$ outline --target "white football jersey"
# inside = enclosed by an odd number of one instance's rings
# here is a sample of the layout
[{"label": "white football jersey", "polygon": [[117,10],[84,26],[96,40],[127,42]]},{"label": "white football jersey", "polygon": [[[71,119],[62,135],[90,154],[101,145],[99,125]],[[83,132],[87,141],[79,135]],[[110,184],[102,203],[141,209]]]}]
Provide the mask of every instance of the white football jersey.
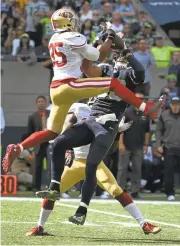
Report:
[{"label": "white football jersey", "polygon": [[[77,122],[79,122],[83,120],[85,120],[90,116],[91,108],[87,105],[83,103],[74,103],[69,110],[69,112],[73,112],[75,115],[77,119]],[[75,148],[74,149],[75,158],[78,159],[86,159],[88,155],[89,151],[90,145],[85,145],[87,146],[83,146]]]},{"label": "white football jersey", "polygon": [[81,67],[83,59],[84,59],[82,55],[74,51],[78,49],[83,47],[87,44],[86,37],[83,35],[79,33],[75,32],[65,32],[63,33],[55,33],[51,38],[49,44],[49,50],[52,62],[53,62],[53,66],[54,74],[53,81],[57,80],[61,80],[71,78],[76,78],[76,79],[80,77],[82,73],[81,71]]}]

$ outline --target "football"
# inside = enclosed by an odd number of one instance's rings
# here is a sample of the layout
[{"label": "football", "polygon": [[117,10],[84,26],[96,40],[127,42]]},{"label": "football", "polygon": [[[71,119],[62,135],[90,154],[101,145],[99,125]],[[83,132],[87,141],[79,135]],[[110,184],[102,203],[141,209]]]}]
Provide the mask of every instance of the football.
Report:
[{"label": "football", "polygon": [[115,37],[113,41],[113,45],[112,48],[115,49],[121,50],[125,49],[125,44],[123,39],[121,38],[123,37],[122,33],[117,33],[116,32]]}]

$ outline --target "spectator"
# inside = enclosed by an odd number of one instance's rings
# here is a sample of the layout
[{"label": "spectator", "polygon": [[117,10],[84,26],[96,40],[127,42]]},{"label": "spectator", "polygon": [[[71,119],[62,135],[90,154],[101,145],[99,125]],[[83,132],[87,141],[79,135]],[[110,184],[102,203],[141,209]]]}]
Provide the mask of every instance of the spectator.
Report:
[{"label": "spectator", "polygon": [[38,33],[35,27],[35,25],[33,13],[34,13],[37,6],[37,1],[39,0],[32,0],[30,1],[29,1],[25,7],[26,24],[26,26],[25,30],[29,35],[32,40],[34,40],[36,45],[37,45],[36,43],[38,42],[36,42],[38,35]]},{"label": "spectator", "polygon": [[0,111],[1,125],[1,135],[4,131],[5,127],[5,121],[3,109],[4,108],[0,107]]},{"label": "spectator", "polygon": [[164,155],[165,174],[164,179],[165,187],[165,191],[168,198],[168,200],[175,200],[174,189],[174,172],[176,164],[179,168],[180,166],[180,98],[176,97],[173,97],[170,104],[170,109],[165,110],[161,115],[157,124],[156,137],[156,141],[157,147],[159,152]]},{"label": "spectator", "polygon": [[16,1],[19,5],[19,6],[23,11],[25,6],[28,2],[28,0],[16,0]]},{"label": "spectator", "polygon": [[126,24],[124,25],[123,34],[124,34],[123,39],[125,41],[127,48],[131,48],[130,47],[132,43],[133,35],[131,29],[131,25],[130,24]]},{"label": "spectator", "polygon": [[29,35],[25,33],[21,35],[20,41],[20,45],[17,51],[17,60],[20,62],[26,62],[28,65],[30,60],[29,60],[34,49],[35,48],[31,46],[30,43]]},{"label": "spectator", "polygon": [[102,5],[102,0],[91,0],[91,8],[95,10],[101,9]]},{"label": "spectator", "polygon": [[130,48],[132,52],[134,52],[138,51],[138,43],[136,39],[132,39],[131,43],[131,47]]},{"label": "spectator", "polygon": [[122,17],[124,22],[127,23],[132,23],[132,22],[135,17],[135,11],[131,3],[130,4],[128,0],[120,0],[117,2],[119,3],[115,5],[115,12],[116,10],[119,11],[121,13],[121,17]]},{"label": "spectator", "polygon": [[24,33],[24,30],[22,26],[20,26],[22,25],[18,26],[15,30],[11,29],[8,31],[8,36],[4,44],[4,46],[6,50],[7,53],[11,53],[16,55],[18,47],[19,47],[20,39],[19,40],[20,36]]},{"label": "spectator", "polygon": [[104,2],[103,7],[103,15],[104,19],[108,22],[108,21],[111,22],[112,21],[112,17],[113,7],[111,2]]},{"label": "spectator", "polygon": [[[28,124],[27,128],[28,132],[28,136],[37,131],[40,131],[46,128],[47,123],[47,119],[49,115],[49,112],[50,111],[46,110],[46,106],[47,102],[45,97],[43,96],[38,96],[36,100],[37,109],[39,109],[36,112],[29,116],[28,120]],[[34,189],[36,190],[40,190],[41,186],[41,178],[43,165],[43,161],[46,156],[47,158],[47,149],[48,143],[44,143],[39,146],[35,147],[35,166],[34,185]]]},{"label": "spectator", "polygon": [[36,30],[37,35],[34,40],[35,40],[35,42],[36,46],[40,45],[42,40],[43,32],[42,26],[41,24],[41,20],[44,18],[48,17],[50,9],[50,8],[46,1],[44,0],[38,0],[33,11],[33,20],[34,26]]},{"label": "spectator", "polygon": [[[131,187],[132,197],[139,198],[140,184],[141,176],[141,172],[143,157],[143,153],[147,153],[148,149],[149,142],[150,136],[150,121],[145,117],[143,115],[139,110],[132,107],[129,107],[125,112],[126,121],[133,120],[133,124],[132,127],[120,135],[119,145],[119,149],[120,153],[119,155],[118,172],[117,179],[120,186],[124,189],[126,184],[127,173],[130,160],[132,160],[132,174]],[[142,99],[145,95],[136,92],[136,96]]]},{"label": "spectator", "polygon": [[141,31],[138,33],[136,37],[138,38],[136,39],[144,39],[148,45],[148,48],[151,48],[154,44],[156,35],[155,37],[155,34],[153,32],[153,27],[151,23],[152,22],[145,22],[143,26],[142,28],[141,26]]},{"label": "spectator", "polygon": [[46,17],[42,18],[40,22],[42,26],[42,30],[43,36],[47,36],[51,37],[54,33],[53,29],[52,28],[51,21],[51,17],[54,11],[52,8],[47,15]]},{"label": "spectator", "polygon": [[81,1],[77,0],[60,0],[56,1],[56,4],[55,9],[57,10],[61,8],[65,7],[69,8],[70,6],[74,11],[78,11],[77,9],[77,5],[81,4]]},{"label": "spectator", "polygon": [[86,38],[87,39],[87,43],[92,43],[95,38],[96,35],[94,31],[92,30],[93,26],[93,21],[89,19],[86,19],[82,25],[81,32]]},{"label": "spectator", "polygon": [[93,18],[93,13],[91,9],[90,10],[90,5],[89,1],[84,1],[82,5],[82,10],[80,14],[80,20],[82,24],[85,20],[89,19],[92,20]]},{"label": "spectator", "polygon": [[102,13],[101,10],[97,10],[99,9],[93,11],[93,24],[92,28],[96,35],[102,30],[100,30],[100,26],[99,22],[101,18]]},{"label": "spectator", "polygon": [[[16,29],[14,33],[14,31],[10,32],[7,39],[5,43],[5,47],[9,50],[13,49],[12,50],[12,55],[15,56],[16,56],[18,49],[20,46],[21,37],[24,33],[24,29],[23,26],[19,25]],[[30,46],[32,47],[36,46],[35,45],[34,41],[30,39]]]},{"label": "spectator", "polygon": [[119,11],[115,11],[114,13],[113,11],[112,18],[112,26],[113,30],[117,33],[118,32],[122,32],[124,27],[121,17],[121,15]]},{"label": "spectator", "polygon": [[140,31],[141,27],[143,27],[145,22],[148,22],[149,20],[148,14],[144,11],[143,10],[139,12],[138,17],[139,29]]},{"label": "spectator", "polygon": [[178,96],[178,88],[176,87],[176,83],[177,79],[175,75],[168,75],[167,78],[167,85],[161,89],[160,96],[164,94],[168,95],[167,96],[166,105],[165,103],[165,108],[168,109],[172,98]]},{"label": "spectator", "polygon": [[[6,0],[1,0],[1,13],[3,14],[4,13],[8,14],[10,10],[10,8]],[[2,16],[1,17],[2,19]]]},{"label": "spectator", "polygon": [[137,85],[137,90],[141,90],[145,96],[149,96],[150,92],[150,88],[151,74],[150,67],[155,64],[154,58],[152,56],[148,51],[147,48],[147,44],[145,40],[144,39],[140,39],[138,43],[138,49],[135,53],[134,51],[134,55],[138,61],[142,64],[145,70],[145,79],[143,84],[138,86]]},{"label": "spectator", "polygon": [[175,47],[171,46],[164,46],[164,41],[162,37],[157,37],[155,43],[155,48],[154,46],[151,50],[153,56],[156,61],[156,65],[159,67],[167,67],[171,64],[170,63],[172,52],[179,51],[180,51],[180,48]]},{"label": "spectator", "polygon": [[177,76],[178,74],[179,71],[180,73],[180,51],[178,52],[173,52],[172,57],[172,59],[171,64],[169,68],[169,72],[167,73],[172,74],[173,74]]},{"label": "spectator", "polygon": [[3,46],[5,42],[8,37],[8,35],[9,35],[14,31],[18,24],[18,20],[15,18],[11,16],[7,16],[7,14],[5,13],[2,14],[1,23],[1,43]]},{"label": "spectator", "polygon": [[35,61],[36,62],[43,62],[50,59],[48,44],[49,46],[49,38],[50,40],[49,36],[44,36],[42,40],[42,45],[35,47],[34,51]]}]

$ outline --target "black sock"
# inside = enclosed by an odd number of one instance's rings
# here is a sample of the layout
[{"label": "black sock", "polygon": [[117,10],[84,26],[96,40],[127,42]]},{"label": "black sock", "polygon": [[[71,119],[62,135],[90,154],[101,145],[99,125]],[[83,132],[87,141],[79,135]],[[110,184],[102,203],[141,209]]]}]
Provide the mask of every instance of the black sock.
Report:
[{"label": "black sock", "polygon": [[87,213],[87,208],[82,206],[79,206],[76,212],[76,214],[81,214],[86,215]]},{"label": "black sock", "polygon": [[57,190],[55,191],[60,192],[60,184],[53,182],[51,182],[49,188],[52,190]]}]

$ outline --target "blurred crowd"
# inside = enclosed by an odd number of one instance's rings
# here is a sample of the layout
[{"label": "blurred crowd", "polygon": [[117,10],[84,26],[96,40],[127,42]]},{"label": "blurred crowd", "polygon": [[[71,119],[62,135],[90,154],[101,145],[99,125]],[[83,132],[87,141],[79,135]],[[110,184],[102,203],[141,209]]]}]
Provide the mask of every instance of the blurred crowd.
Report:
[{"label": "blurred crowd", "polygon": [[[139,51],[139,46],[143,45],[147,52],[151,51],[158,67],[168,67],[171,63],[176,65],[180,58],[179,52],[172,61],[172,52],[180,50],[171,46],[165,46],[163,38],[157,33],[155,25],[150,20],[148,14],[144,11],[138,12],[134,7],[131,0],[79,0],[1,0],[1,26],[2,30],[1,35],[1,45],[3,54],[10,54],[13,56],[17,56],[17,59],[22,62],[27,60],[31,55],[35,51],[36,47],[41,47],[41,53],[37,55],[47,56],[46,47],[44,44],[44,40],[48,40],[53,33],[51,22],[51,16],[54,10],[64,7],[72,7],[80,17],[81,31],[87,38],[88,43],[92,43],[95,38],[101,31],[101,25],[105,22],[110,21],[114,30],[117,32],[122,32],[128,48],[132,49],[133,53]],[[139,43],[141,39],[143,42]]]}]

